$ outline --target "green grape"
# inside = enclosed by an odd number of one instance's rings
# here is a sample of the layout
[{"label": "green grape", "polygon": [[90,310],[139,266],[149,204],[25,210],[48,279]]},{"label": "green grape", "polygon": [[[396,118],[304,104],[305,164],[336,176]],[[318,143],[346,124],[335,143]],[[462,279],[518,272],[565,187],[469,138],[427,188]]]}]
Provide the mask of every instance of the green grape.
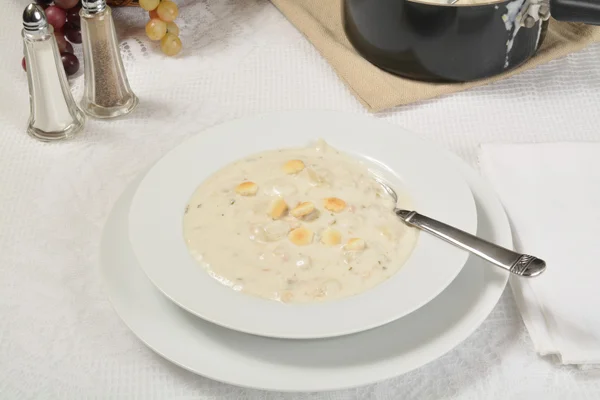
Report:
[{"label": "green grape", "polygon": [[177,17],[179,12],[177,5],[173,1],[165,0],[158,5],[157,12],[161,20],[166,22],[170,22],[174,21]]},{"label": "green grape", "polygon": [[143,9],[147,11],[151,11],[155,9],[159,6],[160,0],[139,0],[139,4]]},{"label": "green grape", "polygon": [[149,39],[154,40],[159,40],[163,38],[167,32],[167,24],[163,21],[159,19],[151,19],[146,25],[145,30],[147,35]]},{"label": "green grape", "polygon": [[168,22],[167,24],[166,22],[167,32],[178,36],[179,36],[180,30],[178,26],[173,22]]},{"label": "green grape", "polygon": [[174,56],[178,54],[181,50],[182,46],[181,41],[177,36],[171,33],[167,33],[162,39],[160,45],[162,52],[168,56]]}]

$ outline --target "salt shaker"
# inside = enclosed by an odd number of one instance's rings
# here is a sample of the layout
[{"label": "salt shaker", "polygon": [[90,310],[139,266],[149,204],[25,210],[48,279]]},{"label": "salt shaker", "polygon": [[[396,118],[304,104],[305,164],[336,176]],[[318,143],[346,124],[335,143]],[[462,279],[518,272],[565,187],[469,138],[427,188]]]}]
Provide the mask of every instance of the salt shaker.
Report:
[{"label": "salt shaker", "polygon": [[41,7],[32,3],[25,8],[23,15],[23,26],[22,35],[23,39],[30,99],[30,116],[27,131],[32,137],[44,141],[52,141],[70,138],[78,133],[84,125],[85,117],[73,99],[63,66],[56,40],[53,34],[53,27],[49,25],[45,13]]},{"label": "salt shaker", "polygon": [[106,0],[82,0],[82,7],[80,11],[85,76],[84,85],[84,93],[81,105],[82,109],[89,115],[96,118],[112,118],[128,114],[138,105],[138,99],[131,89],[126,76],[118,45],[111,8],[106,4]]}]

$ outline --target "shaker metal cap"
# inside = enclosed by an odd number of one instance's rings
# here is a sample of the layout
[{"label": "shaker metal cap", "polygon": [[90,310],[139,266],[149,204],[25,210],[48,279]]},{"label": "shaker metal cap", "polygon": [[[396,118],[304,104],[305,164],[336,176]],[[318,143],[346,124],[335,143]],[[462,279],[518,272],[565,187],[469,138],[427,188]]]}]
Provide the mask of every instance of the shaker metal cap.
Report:
[{"label": "shaker metal cap", "polygon": [[107,6],[106,0],[82,0],[82,9],[89,14],[96,14],[101,12],[104,11]]},{"label": "shaker metal cap", "polygon": [[34,3],[30,3],[25,9],[23,13],[23,26],[26,31],[34,32],[43,30],[47,28],[48,24],[46,16],[42,8]]}]

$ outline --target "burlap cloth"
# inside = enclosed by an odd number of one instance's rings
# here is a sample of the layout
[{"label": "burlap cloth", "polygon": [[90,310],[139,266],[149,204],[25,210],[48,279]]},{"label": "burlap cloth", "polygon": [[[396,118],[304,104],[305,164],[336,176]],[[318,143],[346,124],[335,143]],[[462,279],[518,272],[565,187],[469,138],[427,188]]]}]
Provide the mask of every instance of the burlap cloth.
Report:
[{"label": "burlap cloth", "polygon": [[464,90],[472,87],[479,86],[502,79],[579,50],[596,41],[600,41],[600,27],[589,26],[580,24],[551,21],[545,41],[535,56],[526,63],[513,71],[488,79],[466,83],[426,83],[402,78],[383,71],[362,58],[353,48],[344,32],[342,22],[342,0],[271,0],[275,5],[312,43],[361,102],[371,111],[376,112],[392,107],[416,102]]}]

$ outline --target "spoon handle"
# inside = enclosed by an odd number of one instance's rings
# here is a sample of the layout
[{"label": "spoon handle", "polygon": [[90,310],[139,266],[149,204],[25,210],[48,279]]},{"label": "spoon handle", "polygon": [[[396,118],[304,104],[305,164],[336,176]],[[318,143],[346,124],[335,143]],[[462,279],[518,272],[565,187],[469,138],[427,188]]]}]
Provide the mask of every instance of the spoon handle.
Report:
[{"label": "spoon handle", "polygon": [[397,209],[394,211],[402,220],[410,226],[416,227],[450,243],[458,247],[468,251],[516,275],[524,277],[534,277],[540,275],[546,268],[546,263],[542,260],[533,256],[524,254],[520,254],[489,242],[456,228],[413,211]]}]

